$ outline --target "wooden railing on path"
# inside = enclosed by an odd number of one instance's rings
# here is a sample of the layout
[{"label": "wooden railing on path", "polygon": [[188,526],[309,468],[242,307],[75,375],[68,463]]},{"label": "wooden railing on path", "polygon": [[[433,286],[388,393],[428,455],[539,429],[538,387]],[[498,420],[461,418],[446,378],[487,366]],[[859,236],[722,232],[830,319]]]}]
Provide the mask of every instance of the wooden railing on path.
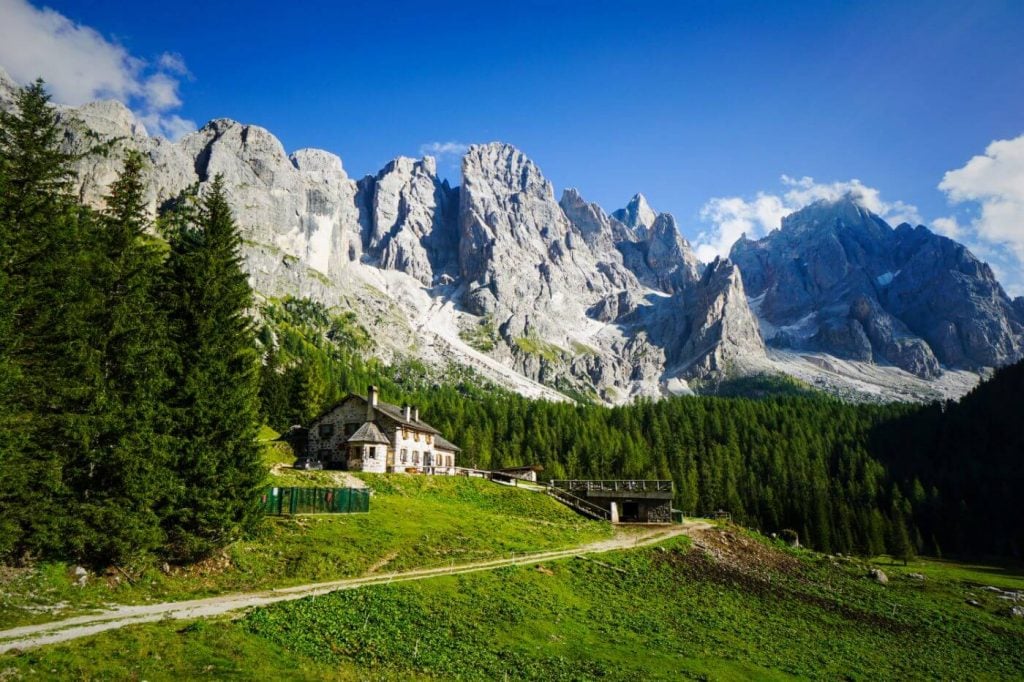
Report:
[{"label": "wooden railing on path", "polygon": [[596,520],[611,520],[611,515],[610,511],[559,488],[553,487],[548,487],[543,490],[550,496],[565,504],[579,513]]}]

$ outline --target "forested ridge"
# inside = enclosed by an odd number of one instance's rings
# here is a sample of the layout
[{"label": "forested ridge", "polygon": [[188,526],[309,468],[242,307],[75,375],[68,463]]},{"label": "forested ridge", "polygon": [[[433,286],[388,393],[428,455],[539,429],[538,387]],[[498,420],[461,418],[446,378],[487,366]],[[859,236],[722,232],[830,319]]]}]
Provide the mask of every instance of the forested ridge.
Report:
[{"label": "forested ridge", "polygon": [[869,406],[850,404],[771,380],[751,383],[795,393],[762,397],[681,397],[617,407],[532,401],[488,384],[464,368],[432,369],[410,360],[390,366],[369,357],[369,337],[352,313],[339,314],[307,299],[253,300],[239,254],[241,242],[220,182],[185,194],[152,225],[144,203],[145,159],[129,154],[102,211],[84,207],[70,191],[70,158],[60,152],[59,133],[42,84],[21,92],[16,113],[0,115],[0,499],[0,555],[6,559],[69,558],[100,564],[156,555],[185,562],[205,555],[258,527],[257,492],[266,478],[255,436],[263,422],[282,432],[311,418],[345,395],[377,384],[388,402],[417,404],[424,418],[464,449],[460,464],[488,468],[540,463],[546,478],[672,478],[676,489],[675,507],[692,514],[727,509],[738,522],[768,532],[795,530],[803,543],[824,551],[907,556],[917,552],[1021,554],[1024,518],[1015,497],[1024,479],[1018,401],[1024,387],[1022,364],[1002,370],[958,404]]},{"label": "forested ridge", "polygon": [[263,338],[278,340],[272,363],[264,367],[264,414],[271,425],[283,432],[292,424],[303,424],[349,391],[362,394],[370,383],[378,384],[385,400],[419,405],[423,417],[463,448],[462,465],[488,468],[542,464],[545,478],[655,478],[675,481],[677,508],[694,514],[727,509],[736,520],[772,531],[795,529],[805,543],[828,550],[876,553],[898,549],[903,537],[924,549],[924,539],[916,537],[910,506],[883,466],[867,450],[870,433],[878,424],[911,411],[908,406],[855,406],[826,397],[781,397],[765,399],[686,397],[640,402],[618,408],[530,400],[471,379],[441,380],[414,362],[391,368],[362,358],[351,342],[358,334],[349,333],[341,343],[331,343],[346,318],[333,319],[322,308],[305,301],[286,301],[267,306]]}]

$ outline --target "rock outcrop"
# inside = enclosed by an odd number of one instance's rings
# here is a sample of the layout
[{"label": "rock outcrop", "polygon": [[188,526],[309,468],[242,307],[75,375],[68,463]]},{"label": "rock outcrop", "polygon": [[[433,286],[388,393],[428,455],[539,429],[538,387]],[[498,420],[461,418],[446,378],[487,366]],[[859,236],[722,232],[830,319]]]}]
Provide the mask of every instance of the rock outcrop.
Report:
[{"label": "rock outcrop", "polygon": [[555,199],[552,185],[530,159],[510,144],[471,145],[463,160],[459,218],[460,230],[459,255],[460,276],[467,289],[463,304],[476,315],[490,315],[500,320],[505,337],[546,336],[557,333],[566,320],[583,320],[587,309],[616,290],[640,288],[635,278],[618,262],[599,261],[583,232],[572,225]]},{"label": "rock outcrop", "polygon": [[362,203],[369,214],[366,249],[379,267],[407,272],[428,287],[444,277],[457,275],[458,227],[458,192],[437,176],[436,161],[430,156],[421,160],[399,157],[390,163],[374,177],[368,178],[361,183]]},{"label": "rock outcrop", "polygon": [[767,343],[779,347],[818,350],[846,358],[892,364],[927,379],[941,374],[941,366],[976,370],[1010,363],[1024,355],[1024,317],[1006,295],[989,268],[961,245],[924,228],[902,225],[895,229],[847,196],[837,201],[819,201],[783,219],[782,228],[755,242],[744,238],[734,245],[730,258],[741,268]]}]

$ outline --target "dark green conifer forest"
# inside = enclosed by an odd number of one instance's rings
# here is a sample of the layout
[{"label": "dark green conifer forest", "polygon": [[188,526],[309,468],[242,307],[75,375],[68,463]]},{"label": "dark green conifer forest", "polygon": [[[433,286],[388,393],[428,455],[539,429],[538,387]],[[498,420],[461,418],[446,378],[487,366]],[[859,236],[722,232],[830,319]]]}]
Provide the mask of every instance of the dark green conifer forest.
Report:
[{"label": "dark green conifer forest", "polygon": [[41,82],[19,93],[16,113],[0,114],[0,555],[6,562],[56,557],[103,565],[153,557],[190,562],[257,528],[260,518],[256,500],[266,475],[255,436],[263,423],[281,431],[310,419],[349,392],[364,393],[368,384],[380,385],[385,401],[415,403],[427,420],[463,448],[460,465],[482,468],[542,464],[545,478],[672,478],[676,508],[695,515],[726,509],[737,522],[767,532],[795,531],[802,543],[824,551],[909,557],[918,552],[1018,555],[1024,550],[1024,508],[1015,498],[1024,483],[1024,436],[1018,404],[1024,389],[1024,364],[1005,368],[957,404],[857,406],[803,389],[761,397],[680,397],[619,407],[534,401],[488,385],[464,369],[440,373],[411,360],[388,366],[369,357],[369,337],[352,313],[339,314],[307,299],[255,301],[238,255],[242,244],[220,181],[185,193],[153,225],[146,204],[146,158],[129,153],[101,211],[83,206],[70,191],[72,159],[60,150],[60,131]]},{"label": "dark green conifer forest", "polygon": [[119,563],[152,553],[183,560],[200,557],[250,529],[259,517],[254,496],[264,477],[256,444],[258,360],[250,318],[251,296],[238,252],[240,241],[220,185],[216,181],[200,200],[198,210],[184,210],[167,222],[174,227],[169,249],[153,237],[145,196],[145,159],[128,153],[120,178],[112,185],[102,212],[85,207],[70,192],[72,158],[62,152],[56,118],[41,81],[19,93],[16,112],[0,114],[0,454],[0,553],[15,560],[36,557],[72,558],[96,564]]}]

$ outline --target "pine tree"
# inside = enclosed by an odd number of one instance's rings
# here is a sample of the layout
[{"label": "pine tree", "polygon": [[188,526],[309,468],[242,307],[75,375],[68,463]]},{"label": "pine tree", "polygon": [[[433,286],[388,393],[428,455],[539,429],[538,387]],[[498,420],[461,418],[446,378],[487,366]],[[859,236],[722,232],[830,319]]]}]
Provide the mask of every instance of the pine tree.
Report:
[{"label": "pine tree", "polygon": [[222,179],[216,178],[202,199],[195,223],[181,225],[171,233],[171,248],[167,263],[166,307],[169,315],[170,335],[178,356],[172,370],[177,484],[165,524],[174,554],[187,559],[202,556],[232,540],[254,525],[259,517],[257,495],[264,473],[257,444],[259,363],[252,320],[247,315],[253,299],[239,256],[241,241],[225,197]]}]

